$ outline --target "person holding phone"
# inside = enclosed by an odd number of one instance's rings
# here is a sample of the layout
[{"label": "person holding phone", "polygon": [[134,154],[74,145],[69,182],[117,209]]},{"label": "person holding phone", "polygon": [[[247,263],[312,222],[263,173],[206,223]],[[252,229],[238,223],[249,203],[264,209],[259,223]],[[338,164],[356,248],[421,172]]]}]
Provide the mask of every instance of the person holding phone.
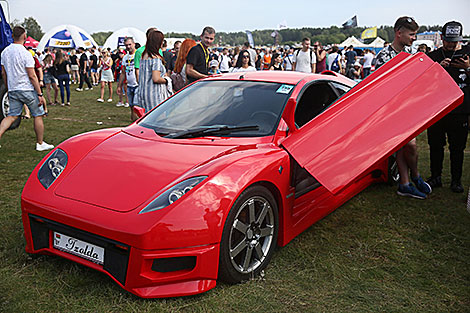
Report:
[{"label": "person holding phone", "polygon": [[441,177],[443,165],[445,141],[449,143],[451,175],[451,182],[450,187],[453,192],[459,193],[463,193],[464,189],[461,183],[461,179],[463,168],[464,152],[466,145],[468,134],[470,107],[470,46],[461,46],[463,28],[461,23],[452,21],[445,24],[442,29],[442,34],[443,46],[438,49],[431,52],[428,55],[431,59],[437,62],[447,71],[464,93],[464,98],[463,103],[445,116],[427,130],[428,142],[430,149],[430,158],[431,176],[427,181],[432,188],[441,187],[443,182]]}]

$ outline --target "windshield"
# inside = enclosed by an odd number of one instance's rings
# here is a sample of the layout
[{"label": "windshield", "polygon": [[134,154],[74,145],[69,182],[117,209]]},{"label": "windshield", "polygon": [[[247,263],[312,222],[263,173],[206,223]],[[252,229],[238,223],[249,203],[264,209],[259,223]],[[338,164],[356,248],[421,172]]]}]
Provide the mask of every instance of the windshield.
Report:
[{"label": "windshield", "polygon": [[274,134],[277,125],[284,106],[294,86],[285,84],[247,81],[202,81],[196,83],[170,98],[143,118],[139,125],[152,129],[161,136],[167,136],[171,138],[186,138],[189,132],[193,137],[209,136],[239,137],[266,136]]}]

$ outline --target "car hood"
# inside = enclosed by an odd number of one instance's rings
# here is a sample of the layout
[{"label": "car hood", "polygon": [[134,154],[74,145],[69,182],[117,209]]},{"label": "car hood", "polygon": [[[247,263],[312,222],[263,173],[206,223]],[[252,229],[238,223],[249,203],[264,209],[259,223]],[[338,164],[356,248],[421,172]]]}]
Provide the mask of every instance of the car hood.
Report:
[{"label": "car hood", "polygon": [[234,146],[228,146],[185,144],[139,138],[122,132],[109,138],[90,151],[67,175],[55,190],[55,195],[84,202],[105,208],[121,212],[131,211],[158,193],[161,189],[169,187],[175,183],[184,173],[197,166],[228,151],[233,151]]}]

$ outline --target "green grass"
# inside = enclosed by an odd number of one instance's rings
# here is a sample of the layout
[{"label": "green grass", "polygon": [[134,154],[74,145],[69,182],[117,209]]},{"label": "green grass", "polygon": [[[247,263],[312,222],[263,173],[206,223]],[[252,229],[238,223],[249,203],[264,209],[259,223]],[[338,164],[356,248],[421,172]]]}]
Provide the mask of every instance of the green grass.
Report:
[{"label": "green grass", "polygon": [[[470,217],[465,208],[466,194],[455,194],[449,191],[448,153],[446,157],[444,182],[446,187],[437,190],[425,201],[401,198],[395,194],[395,188],[384,184],[370,187],[325,218],[305,231],[286,246],[277,250],[263,277],[238,285],[218,284],[215,289],[197,296],[165,299],[141,299],[123,290],[106,275],[88,268],[54,256],[29,256],[25,252],[20,210],[20,194],[29,174],[47,152],[35,152],[35,138],[31,120],[24,120],[19,129],[7,132],[1,140],[0,157],[0,312],[325,312],[470,312]],[[100,128],[129,125],[129,109],[96,102],[98,90],[80,93],[72,91],[72,107],[49,107],[49,115],[45,120],[45,140],[55,145],[76,134]],[[420,168],[425,178],[429,173],[428,149],[425,134],[419,136]],[[466,149],[463,183],[467,191],[470,184],[470,148]]]}]

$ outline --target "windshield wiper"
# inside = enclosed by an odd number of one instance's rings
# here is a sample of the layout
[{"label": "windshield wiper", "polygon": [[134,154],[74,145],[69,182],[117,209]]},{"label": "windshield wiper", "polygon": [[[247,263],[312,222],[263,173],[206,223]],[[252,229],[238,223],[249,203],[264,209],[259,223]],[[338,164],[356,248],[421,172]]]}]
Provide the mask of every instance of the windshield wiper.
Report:
[{"label": "windshield wiper", "polygon": [[202,137],[212,135],[227,135],[234,132],[253,131],[259,130],[259,125],[240,126],[214,125],[216,126],[198,127],[200,128],[191,129],[169,134],[164,137],[167,138],[175,139],[180,138],[187,138]]}]

